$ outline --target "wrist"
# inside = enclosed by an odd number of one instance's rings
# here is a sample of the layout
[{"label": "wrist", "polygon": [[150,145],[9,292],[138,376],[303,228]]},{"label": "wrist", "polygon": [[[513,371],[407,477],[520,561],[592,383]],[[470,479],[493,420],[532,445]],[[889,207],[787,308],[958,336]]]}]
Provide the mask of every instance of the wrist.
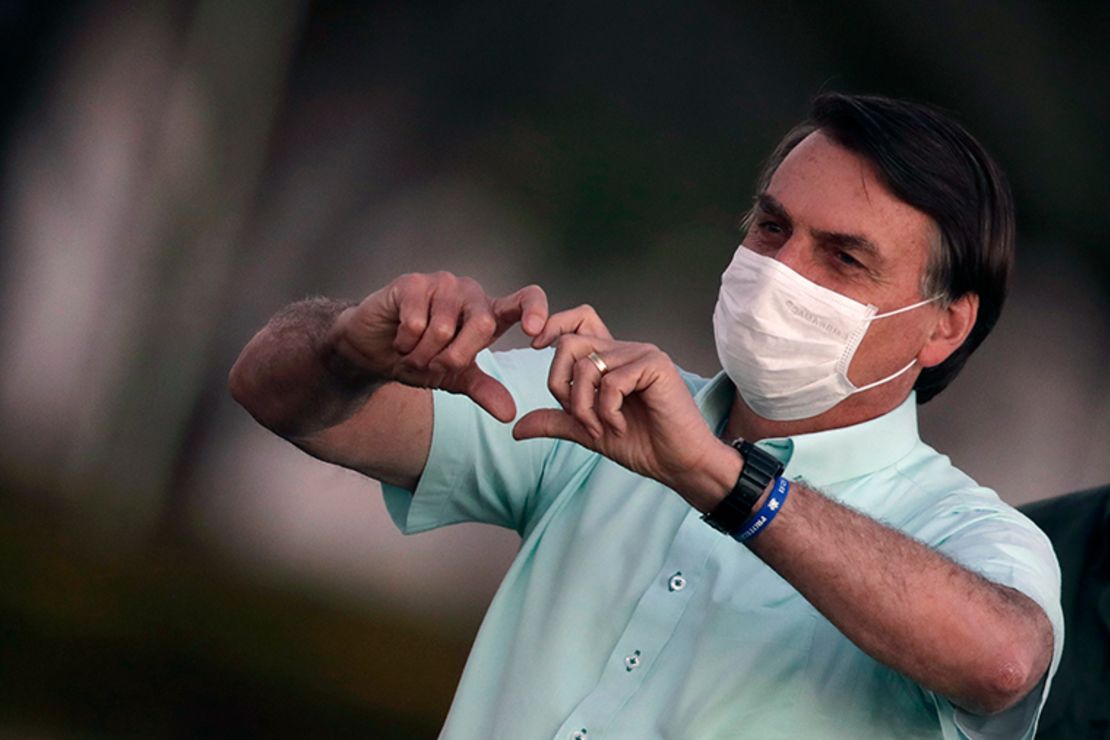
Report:
[{"label": "wrist", "polygon": [[732,444],[743,464],[734,486],[717,506],[703,515],[703,520],[717,530],[739,539],[739,534],[748,524],[753,512],[759,511],[762,502],[771,500],[768,496],[773,484],[782,474],[784,466],[777,458],[742,439],[737,439]]},{"label": "wrist", "polygon": [[768,483],[758,498],[753,505],[753,511],[757,511],[762,508],[771,494],[776,484],[776,480],[773,480]]},{"label": "wrist", "polygon": [[689,470],[687,479],[675,488],[691,506],[704,514],[713,511],[725,498],[732,489],[743,467],[743,459],[737,450],[714,437],[706,453],[698,464]]}]

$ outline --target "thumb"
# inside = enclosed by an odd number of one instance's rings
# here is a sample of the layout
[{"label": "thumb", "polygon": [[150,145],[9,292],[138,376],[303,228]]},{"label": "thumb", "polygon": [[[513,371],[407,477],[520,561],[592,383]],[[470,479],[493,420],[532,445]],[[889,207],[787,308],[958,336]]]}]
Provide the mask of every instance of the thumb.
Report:
[{"label": "thumb", "polygon": [[514,439],[521,440],[535,438],[557,438],[576,442],[588,448],[592,447],[592,438],[587,429],[579,422],[564,411],[556,409],[538,409],[530,412],[522,417],[512,429]]},{"label": "thumb", "polygon": [[462,374],[459,380],[459,392],[467,396],[496,419],[505,423],[512,421],[516,415],[516,407],[512,396],[508,390],[503,384],[480,369],[476,364],[472,363]]}]

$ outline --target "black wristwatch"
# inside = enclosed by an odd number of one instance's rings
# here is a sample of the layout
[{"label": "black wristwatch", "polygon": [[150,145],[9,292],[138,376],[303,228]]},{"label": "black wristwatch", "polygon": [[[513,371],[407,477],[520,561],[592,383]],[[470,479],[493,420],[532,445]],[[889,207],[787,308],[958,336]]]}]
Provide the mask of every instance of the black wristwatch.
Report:
[{"label": "black wristwatch", "polygon": [[784,465],[772,455],[761,450],[745,440],[737,439],[730,444],[739,451],[745,461],[737,481],[731,492],[717,506],[713,511],[703,515],[703,520],[721,532],[731,535],[738,530],[751,515],[755,503],[766,489],[783,471]]}]

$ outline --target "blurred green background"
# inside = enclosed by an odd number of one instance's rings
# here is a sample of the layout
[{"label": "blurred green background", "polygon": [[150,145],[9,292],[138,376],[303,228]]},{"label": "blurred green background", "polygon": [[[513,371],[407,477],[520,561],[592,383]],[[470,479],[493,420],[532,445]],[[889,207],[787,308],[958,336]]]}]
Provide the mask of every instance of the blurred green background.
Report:
[{"label": "blurred green background", "polygon": [[1110,7],[1106,2],[838,2],[384,3],[203,0],[196,2],[1,4],[3,195],[0,205],[0,733],[4,737],[348,736],[415,738],[436,736],[480,618],[517,544],[511,533],[467,525],[405,539],[388,523],[375,482],[313,461],[257,426],[227,397],[226,374],[243,344],[280,306],[311,294],[360,298],[404,271],[446,269],[474,276],[493,294],[539,282],[557,309],[590,301],[619,337],[654,341],[695,372],[715,373],[710,312],[762,159],[820,91],[874,92],[927,100],[955,112],[998,158],[1011,177],[1019,208],[1019,270],[1000,326],[952,388],[921,411],[924,437],[1013,504],[1110,481],[1110,221],[1107,149]]}]

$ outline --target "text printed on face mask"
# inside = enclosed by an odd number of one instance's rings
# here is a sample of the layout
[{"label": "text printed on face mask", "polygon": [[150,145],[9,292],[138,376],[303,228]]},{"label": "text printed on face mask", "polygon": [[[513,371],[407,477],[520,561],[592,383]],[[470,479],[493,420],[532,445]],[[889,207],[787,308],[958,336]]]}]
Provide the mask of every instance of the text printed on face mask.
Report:
[{"label": "text printed on face mask", "polygon": [[796,316],[817,327],[821,328],[839,338],[844,339],[848,338],[846,334],[839,328],[822,317],[815,314],[803,306],[797,304],[791,300],[787,299],[785,303],[788,309]]}]

